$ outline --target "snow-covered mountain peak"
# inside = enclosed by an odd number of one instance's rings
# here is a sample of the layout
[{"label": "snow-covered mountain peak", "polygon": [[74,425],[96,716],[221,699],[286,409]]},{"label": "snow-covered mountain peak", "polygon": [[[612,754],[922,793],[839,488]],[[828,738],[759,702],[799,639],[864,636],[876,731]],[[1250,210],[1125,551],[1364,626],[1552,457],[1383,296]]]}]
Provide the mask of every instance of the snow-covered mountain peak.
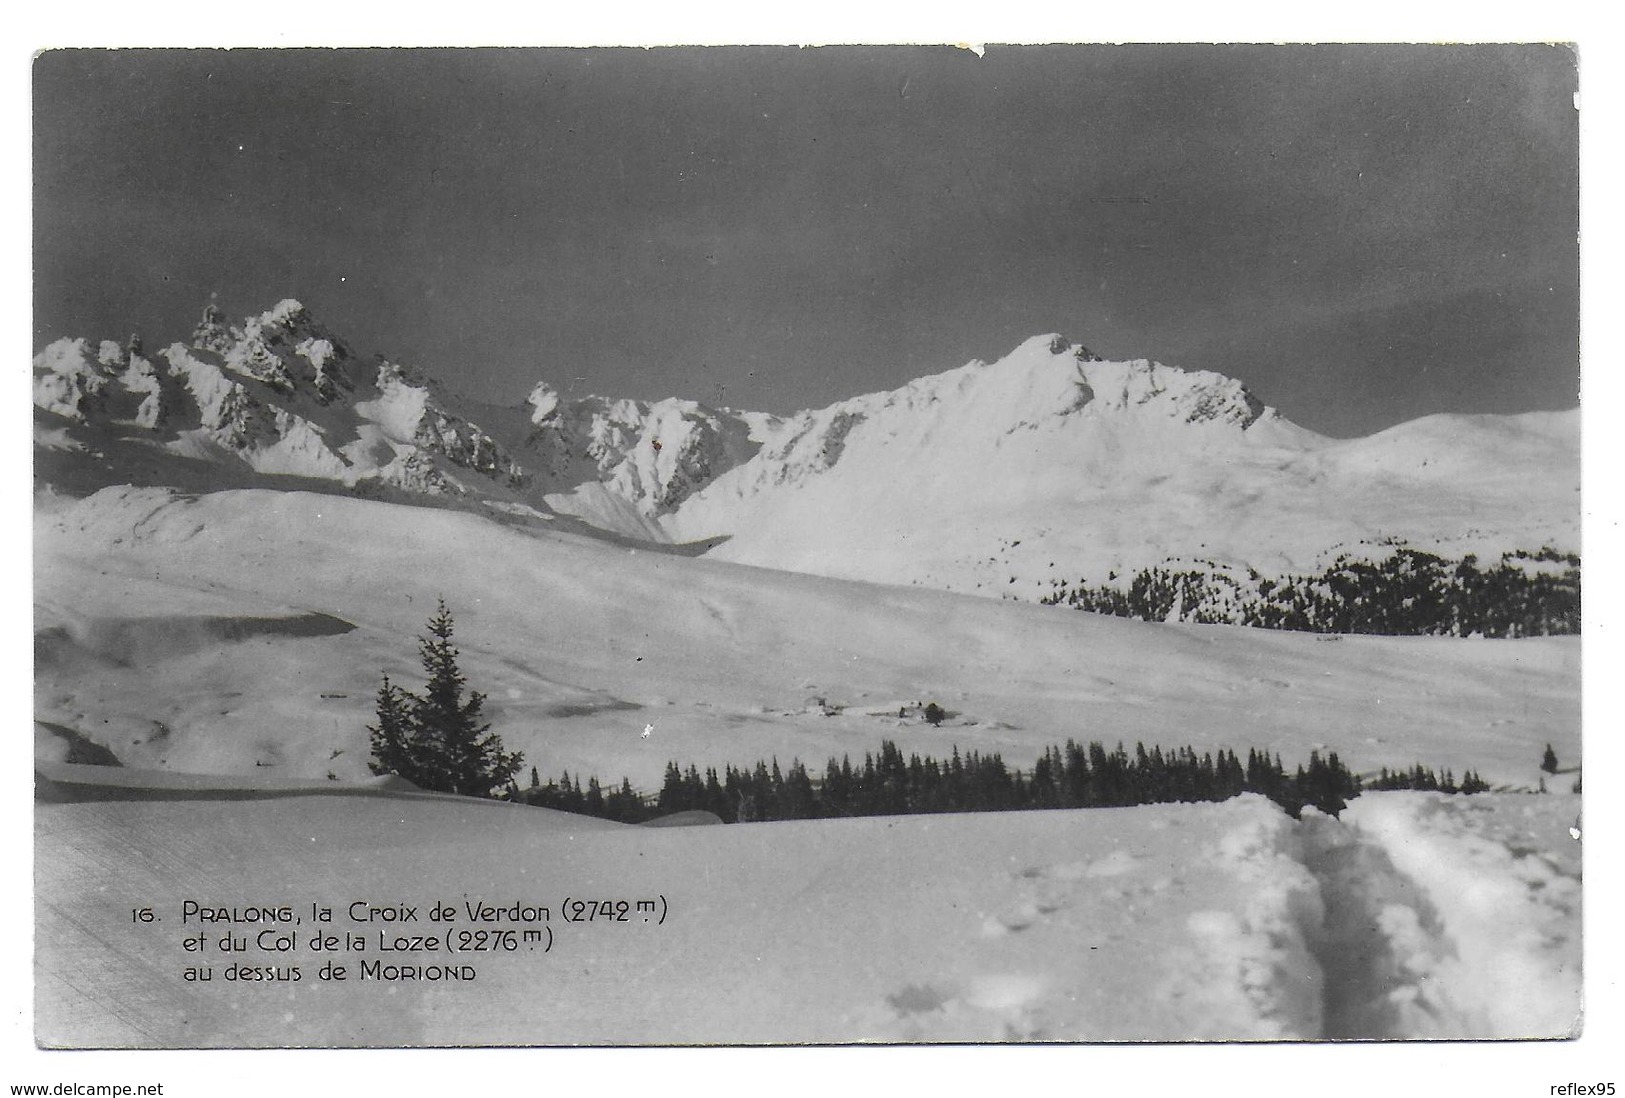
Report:
[{"label": "snow-covered mountain peak", "polygon": [[[1146,359],[1110,360],[1056,332],[1029,338],[992,366],[1011,384],[1032,385],[1036,382],[1019,380],[1023,372],[1038,374],[1045,390],[1061,394],[1060,414],[1069,414],[1093,403],[1097,414],[1147,408],[1150,413],[1188,423],[1220,422],[1245,429],[1266,414],[1276,414],[1235,379],[1207,371],[1189,371]],[[1058,374],[1064,375],[1077,391],[1055,383]]]},{"label": "snow-covered mountain peak", "polygon": [[378,356],[364,361],[291,297],[236,325],[211,300],[188,341],[170,343],[149,360],[135,335],[122,346],[112,340],[61,339],[34,358],[36,408],[46,415],[45,436],[63,435],[90,454],[115,446],[124,459],[124,475],[165,480],[237,483],[245,472],[315,478],[349,486],[389,484],[419,495],[505,496],[523,485],[524,471],[487,432],[460,413],[431,380]]},{"label": "snow-covered mountain peak", "polygon": [[1401,431],[1366,448],[1336,442],[1293,424],[1232,378],[1206,371],[1187,371],[1149,360],[1107,361],[1059,335],[1030,338],[993,364],[978,362],[792,417],[766,433],[754,459],[725,473],[660,522],[676,542],[730,536],[714,553],[729,560],[887,582],[912,582],[1030,599],[1068,569],[1100,581],[1173,553],[1271,571],[1305,566],[1329,545],[1388,537],[1435,545],[1489,532],[1499,548],[1571,544],[1572,502],[1562,497],[1574,450],[1563,438],[1531,435],[1520,487],[1499,476],[1494,440],[1519,434],[1517,423],[1488,422],[1478,434],[1430,432],[1425,449]]},{"label": "snow-covered mountain peak", "polygon": [[530,409],[529,420],[533,425],[540,426],[556,414],[563,399],[563,395],[546,381],[540,381],[535,385],[526,399],[525,405]]},{"label": "snow-covered mountain peak", "polygon": [[1576,545],[1577,416],[1433,417],[1358,440],[1334,441],[1292,424],[1228,376],[1140,359],[1109,360],[1058,332],[1035,335],[993,362],[979,361],[789,416],[714,408],[689,400],[571,396],[544,380],[520,403],[501,408],[464,402],[425,373],[376,356],[361,359],[292,298],[234,325],[211,303],[191,338],[146,356],[139,340],[58,339],[34,359],[38,435],[45,480],[99,488],[111,475],[164,484],[240,483],[245,476],[291,473],[373,493],[386,484],[415,496],[459,497],[516,514],[568,513],[606,531],[647,541],[714,542],[714,555],[752,565],[1036,599],[1180,558],[1275,574],[1312,568],[1328,547],[1401,541],[1480,554]]},{"label": "snow-covered mountain peak", "polygon": [[[1166,426],[1214,424],[1243,431],[1265,417],[1287,424],[1238,380],[1206,371],[1188,371],[1147,360],[1110,361],[1059,334],[1051,333],[1030,338],[990,365],[977,359],[955,370],[919,378],[892,392],[870,394],[796,417],[831,418],[837,410],[869,418],[886,409],[905,410],[913,415],[928,414],[953,430],[962,440],[980,436],[996,438],[1015,430],[1148,430],[1163,434]],[[1206,447],[1211,441],[1205,433],[1185,433],[1185,444]],[[1079,413],[1094,427],[1067,426],[1059,421]]]},{"label": "snow-covered mountain peak", "polygon": [[318,323],[302,303],[289,297],[257,316],[249,316],[240,328],[227,324],[220,309],[211,301],[193,334],[191,348],[219,355],[228,370],[264,383],[288,395],[306,391],[324,404],[354,389],[364,374],[344,343]]},{"label": "snow-covered mountain peak", "polygon": [[1122,362],[1091,360],[1079,365],[1079,383],[1089,388],[1098,409],[1124,412],[1143,407],[1153,414],[1192,424],[1215,422],[1245,429],[1266,415],[1278,415],[1247,390],[1240,381],[1208,371],[1188,371],[1143,359]]},{"label": "snow-covered mountain peak", "polygon": [[257,318],[261,326],[277,326],[291,329],[295,325],[302,322],[308,322],[309,316],[305,306],[294,298],[285,298]]}]

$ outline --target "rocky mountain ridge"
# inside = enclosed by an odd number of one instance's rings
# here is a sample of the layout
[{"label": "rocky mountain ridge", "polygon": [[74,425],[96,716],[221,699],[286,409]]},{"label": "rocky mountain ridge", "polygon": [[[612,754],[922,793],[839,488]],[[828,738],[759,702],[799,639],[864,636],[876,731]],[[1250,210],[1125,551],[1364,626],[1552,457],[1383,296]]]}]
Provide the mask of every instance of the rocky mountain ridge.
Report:
[{"label": "rocky mountain ridge", "polygon": [[503,408],[461,400],[427,374],[377,355],[365,358],[289,299],[235,326],[211,304],[190,339],[148,354],[140,340],[59,339],[34,358],[39,480],[88,488],[143,476],[147,483],[234,486],[264,482],[492,508],[546,522],[564,515],[611,534],[647,542],[705,543],[717,557],[752,565],[1041,601],[1173,559],[1204,559],[1267,576],[1318,570],[1332,550],[1383,559],[1397,545],[1456,559],[1549,548],[1567,553],[1578,547],[1578,413],[1426,417],[1361,440],[1332,440],[1298,427],[1230,377],[1142,360],[1109,361],[1058,334],[1034,337],[994,363],[978,362],[790,416],[732,410],[674,398],[652,402],[591,396],[572,399],[541,381],[522,403]]}]

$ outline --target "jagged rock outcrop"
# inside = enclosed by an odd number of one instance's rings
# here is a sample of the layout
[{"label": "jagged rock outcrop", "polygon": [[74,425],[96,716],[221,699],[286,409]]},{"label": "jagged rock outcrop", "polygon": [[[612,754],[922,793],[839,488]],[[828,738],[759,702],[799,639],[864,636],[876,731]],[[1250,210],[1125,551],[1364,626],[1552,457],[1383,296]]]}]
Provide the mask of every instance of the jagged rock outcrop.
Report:
[{"label": "jagged rock outcrop", "polygon": [[290,298],[236,326],[211,301],[188,342],[169,344],[154,361],[144,357],[138,336],[122,347],[104,340],[93,353],[87,339],[59,339],[35,358],[35,405],[41,411],[81,429],[145,443],[183,459],[240,462],[255,472],[329,479],[352,487],[370,481],[430,495],[480,492],[479,484],[464,483],[463,470],[509,487],[523,484],[523,468],[492,436],[467,418],[445,407],[430,382],[384,359],[362,360],[343,341],[316,321],[302,304]]},{"label": "jagged rock outcrop", "polygon": [[755,452],[751,421],[773,419],[713,409],[692,401],[670,399],[651,403],[591,396],[569,401],[544,382],[535,387],[529,397],[531,430],[526,440],[527,453],[550,484],[563,490],[589,481],[599,483],[650,517],[668,514],[720,474],[746,460]]}]

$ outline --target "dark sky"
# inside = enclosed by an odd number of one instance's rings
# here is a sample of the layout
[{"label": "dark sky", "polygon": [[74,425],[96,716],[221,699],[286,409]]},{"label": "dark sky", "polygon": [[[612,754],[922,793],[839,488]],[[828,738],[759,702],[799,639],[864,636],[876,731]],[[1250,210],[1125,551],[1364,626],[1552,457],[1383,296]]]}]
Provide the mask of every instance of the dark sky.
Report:
[{"label": "dark sky", "polygon": [[1506,412],[1573,407],[1579,385],[1576,59],[1557,47],[990,46],[984,56],[943,47],[691,48],[674,50],[66,51],[35,61],[35,345],[60,336],[185,338],[212,291],[233,318],[294,295],[359,348],[424,367],[472,397],[514,403],[540,378],[571,392],[654,398],[672,395],[784,413],[1003,353],[1030,335],[1058,330],[1111,358],[1145,357],[1233,374],[1300,424],[1334,435],[1363,434],[1431,411]]}]

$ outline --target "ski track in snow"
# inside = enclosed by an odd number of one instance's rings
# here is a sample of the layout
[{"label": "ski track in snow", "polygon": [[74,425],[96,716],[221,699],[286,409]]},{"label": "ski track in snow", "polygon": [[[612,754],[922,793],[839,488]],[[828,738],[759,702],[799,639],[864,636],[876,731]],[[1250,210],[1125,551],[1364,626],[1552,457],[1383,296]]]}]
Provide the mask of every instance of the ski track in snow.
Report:
[{"label": "ski track in snow", "polygon": [[[947,988],[924,980],[887,997],[900,1019],[990,1014],[1003,1037],[1017,1040],[1116,1039],[1248,1040],[1497,1039],[1577,1036],[1580,1030],[1579,850],[1536,849],[1530,841],[1558,842],[1562,812],[1542,797],[1465,798],[1405,793],[1368,795],[1346,823],[1309,810],[1300,823],[1272,811],[1241,816],[1201,851],[1240,891],[1211,890],[1213,898],[1239,900],[1233,907],[1203,906],[1183,914],[1184,937],[1142,927],[1128,956],[1141,974],[1127,982],[1143,995],[1139,1003],[1123,1000],[1123,985],[1110,980],[1116,1019],[1057,1025],[1065,1003],[1085,1002],[1093,978],[1078,987],[1068,982],[1100,964],[1070,968],[1066,961],[1102,948],[1072,934],[1041,974],[1007,970],[973,976]],[[1185,912],[1193,895],[1192,873],[1171,873],[1120,848],[1094,859],[1027,867],[1009,876],[1009,903],[981,923],[981,938],[995,942],[1045,926],[1081,931],[1080,911],[1104,898],[1139,922],[1156,923],[1159,907]],[[893,1030],[906,1039],[928,1039],[929,1025],[915,1021]],[[1540,817],[1540,836],[1507,822]]]},{"label": "ski track in snow", "polygon": [[[1335,941],[1341,957],[1363,941],[1381,961],[1378,970],[1363,969],[1371,994],[1351,997],[1345,984],[1338,1023],[1360,1031],[1335,1036],[1414,1036],[1436,1038],[1520,1038],[1580,1034],[1581,878],[1579,842],[1568,837],[1567,823],[1544,798],[1365,795],[1344,813],[1354,845],[1332,839],[1331,821],[1319,821],[1313,859],[1327,888],[1350,912],[1341,927],[1355,942]],[[1578,796],[1558,799],[1577,814]]]}]

